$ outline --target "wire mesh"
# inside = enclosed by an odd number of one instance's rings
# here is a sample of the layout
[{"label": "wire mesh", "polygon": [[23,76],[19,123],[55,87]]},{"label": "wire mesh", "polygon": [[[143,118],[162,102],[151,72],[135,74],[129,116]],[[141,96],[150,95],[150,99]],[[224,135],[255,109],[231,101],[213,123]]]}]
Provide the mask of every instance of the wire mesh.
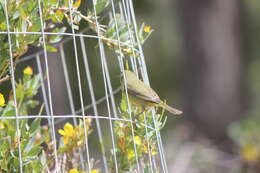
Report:
[{"label": "wire mesh", "polygon": [[[37,12],[35,18],[39,23],[38,30],[29,29],[28,22],[25,29],[20,30],[11,28],[10,20],[15,20],[11,17],[12,3],[20,3],[24,1],[11,1],[3,0],[0,5],[4,13],[4,20],[0,23],[5,23],[6,29],[1,28],[0,37],[6,37],[5,41],[8,41],[8,61],[9,71],[5,77],[12,79],[6,82],[11,82],[13,102],[7,104],[14,108],[15,112],[0,116],[0,125],[9,121],[15,121],[15,134],[17,146],[15,150],[16,162],[20,167],[12,172],[29,172],[29,159],[37,159],[41,154],[41,160],[45,160],[47,166],[41,167],[40,172],[66,172],[74,170],[91,173],[95,171],[106,172],[139,172],[168,172],[156,115],[156,110],[150,111],[149,115],[144,114],[144,118],[141,122],[133,113],[133,108],[129,101],[124,72],[126,67],[139,74],[141,79],[149,85],[148,75],[140,38],[140,32],[136,22],[132,0],[121,0],[117,1],[111,0],[100,2],[106,2],[106,8],[101,16],[97,0],[87,3],[92,12],[88,27],[80,23],[85,29],[78,31],[75,22],[79,8],[74,6],[81,1],[68,1],[67,11],[60,11],[66,14],[68,28],[65,33],[48,29],[49,20],[45,19],[47,13],[45,7],[51,0],[45,0],[29,1],[36,4]],[[19,84],[18,80],[22,76],[20,72],[28,63],[32,65],[35,72],[38,76],[39,87],[37,97],[43,104],[33,109],[32,113],[21,111],[21,103],[17,92]],[[39,146],[46,150],[39,152],[36,156],[28,158],[26,151],[29,142],[22,139],[26,134],[22,134],[24,119],[30,126],[40,118],[42,128],[47,129],[50,138]],[[32,47],[36,51],[18,57],[14,56],[18,44],[16,40],[19,35],[37,38],[39,45]],[[82,143],[77,143],[78,147],[70,151],[66,151],[66,139],[73,140],[69,135],[61,135],[61,131],[66,134],[66,127],[75,131],[81,125],[82,132]],[[127,126],[132,144],[127,144],[133,149],[125,148],[125,154],[129,162],[124,163],[123,156],[118,153],[124,139],[117,134],[120,126]],[[128,118],[122,116],[122,110],[120,110],[120,99],[125,91]],[[109,23],[113,22],[114,36],[110,38],[103,35],[105,30],[109,30],[100,23]],[[136,132],[139,127],[145,128],[142,141],[147,141],[141,144]],[[53,36],[62,36],[62,40],[50,45],[48,40]],[[122,41],[122,26],[127,34],[127,41]],[[145,158],[140,152],[140,144],[145,149]],[[60,6],[57,0],[57,10],[64,10],[65,6]],[[153,134],[156,147],[150,139]],[[122,85],[119,78],[122,73],[123,79]],[[8,169],[0,166],[0,172]],[[152,121],[148,121],[148,116],[152,116]],[[125,86],[126,90],[121,90],[121,86]],[[114,52],[108,48],[112,45]],[[31,137],[36,139],[36,133]],[[74,124],[69,127],[68,122]],[[96,124],[90,123],[92,119]],[[37,109],[43,110],[37,113]],[[9,143],[13,145],[13,140]],[[56,51],[50,52],[51,49]]]}]

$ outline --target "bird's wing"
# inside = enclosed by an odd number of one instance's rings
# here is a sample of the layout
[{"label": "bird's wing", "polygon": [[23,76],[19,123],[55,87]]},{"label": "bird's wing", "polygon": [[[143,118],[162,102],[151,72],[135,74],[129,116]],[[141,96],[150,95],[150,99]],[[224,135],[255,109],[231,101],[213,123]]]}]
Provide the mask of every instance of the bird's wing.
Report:
[{"label": "bird's wing", "polygon": [[133,95],[138,98],[145,101],[153,103],[159,104],[161,100],[159,99],[161,98],[154,96],[156,97],[153,97],[137,93],[130,90],[129,92],[132,96]]},{"label": "bird's wing", "polygon": [[[127,86],[128,92],[132,95],[136,96],[136,97],[146,101],[159,104],[161,101],[159,97],[155,91],[147,85],[138,79],[138,80],[133,81],[129,82],[127,82]],[[137,86],[139,87],[136,87]]]}]

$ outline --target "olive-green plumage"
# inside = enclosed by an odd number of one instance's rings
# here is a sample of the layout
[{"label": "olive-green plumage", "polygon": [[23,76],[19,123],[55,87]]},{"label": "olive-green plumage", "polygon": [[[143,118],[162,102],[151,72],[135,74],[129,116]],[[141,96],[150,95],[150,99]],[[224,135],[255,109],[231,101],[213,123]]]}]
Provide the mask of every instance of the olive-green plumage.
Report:
[{"label": "olive-green plumage", "polygon": [[183,112],[179,110],[171,107],[169,106],[161,100],[157,93],[150,87],[146,84],[140,80],[138,78],[134,72],[127,70],[123,71],[125,72],[126,81],[127,89],[129,96],[130,103],[137,106],[150,107],[157,106],[161,107],[166,110],[175,115],[179,115]]}]

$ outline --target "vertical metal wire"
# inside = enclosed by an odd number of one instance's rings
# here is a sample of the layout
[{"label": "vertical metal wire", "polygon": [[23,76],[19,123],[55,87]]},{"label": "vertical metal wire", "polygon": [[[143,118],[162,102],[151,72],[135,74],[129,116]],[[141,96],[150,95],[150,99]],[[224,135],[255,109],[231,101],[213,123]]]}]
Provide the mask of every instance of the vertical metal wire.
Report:
[{"label": "vertical metal wire", "polygon": [[[116,173],[118,173],[118,165],[117,161],[116,150],[115,139],[113,129],[113,124],[111,119],[111,115],[109,102],[108,95],[107,86],[107,82],[110,83],[110,81],[107,81],[107,80],[109,76],[107,69],[105,69],[106,65],[106,63],[105,65],[106,60],[105,56],[103,43],[101,39],[100,28],[97,18],[97,14],[95,4],[95,0],[92,0],[94,13],[96,25],[98,38],[99,47],[100,55],[101,59],[102,71],[104,81],[106,100],[107,106],[109,119],[110,133],[111,133],[112,141],[113,152],[115,164]],[[113,90],[112,93],[110,90],[112,104],[113,105],[115,104],[113,98]],[[114,106],[113,106],[114,116],[117,117],[117,111],[116,111]],[[112,86],[108,89],[111,90],[112,90]]]},{"label": "vertical metal wire", "polygon": [[[107,88],[107,74],[105,70],[104,60],[102,48],[101,49],[101,58],[102,72],[104,81],[105,91],[107,107],[108,111],[109,121],[110,130],[112,139],[112,144],[114,157],[116,173],[118,173],[118,166],[116,152],[116,147],[114,134],[113,129],[112,116],[111,117],[110,103]],[[100,44],[101,47],[104,44]]]},{"label": "vertical metal wire", "polygon": [[[148,126],[147,121],[147,117],[145,113],[144,117],[145,116],[144,118],[145,122],[145,134],[146,132],[145,137],[147,142],[148,154],[150,166],[151,173],[155,172],[153,170],[153,168],[152,157],[150,143],[148,136],[148,131],[147,124]],[[154,165],[155,169],[157,169],[156,164],[155,167]]]},{"label": "vertical metal wire", "polygon": [[166,172],[168,173],[167,163],[166,162],[165,153],[162,141],[161,134],[162,133],[158,133],[159,141],[161,148],[160,146],[162,154],[165,168]]},{"label": "vertical metal wire", "polygon": [[[37,52],[36,58],[37,68],[38,66],[38,71],[40,75],[41,84],[41,88],[43,96],[44,103],[47,116],[48,115],[50,115],[50,111],[49,107],[48,102],[46,91],[45,85],[44,82],[44,77],[41,65],[40,58],[39,54]],[[48,125],[52,126],[51,125],[51,122],[49,118],[48,119]]]},{"label": "vertical metal wire", "polygon": [[142,47],[140,41],[138,37],[138,33],[137,24],[135,19],[135,15],[133,7],[132,0],[127,0],[127,1],[129,4],[130,11],[131,17],[133,24],[137,43],[138,46],[138,50],[140,54],[141,60],[141,69],[142,75],[144,79],[144,82],[148,84],[149,86],[150,84],[147,73],[147,69],[145,61],[143,52]]},{"label": "vertical metal wire", "polygon": [[[156,134],[158,146],[161,160],[162,164],[163,171],[167,173],[168,173],[167,165],[166,162],[164,154],[162,150],[162,145],[159,133],[160,133],[157,128],[156,125],[155,112],[153,109],[153,119],[156,131]],[[144,80],[144,82],[150,85],[147,73],[147,69],[145,61],[143,52],[142,47],[139,39],[137,34],[136,37],[137,42],[141,57],[141,61],[140,64],[142,68],[141,69]],[[130,11],[131,14],[134,27],[135,33],[136,34],[138,33],[137,26],[136,22],[135,17],[133,6],[132,0],[128,0],[127,2],[129,3]]]},{"label": "vertical metal wire", "polygon": [[18,148],[19,164],[19,168],[21,173],[23,173],[23,167],[22,156],[21,147],[21,143],[20,138],[21,140],[21,135],[20,130],[18,117],[19,115],[19,111],[17,106],[16,89],[15,82],[14,65],[12,51],[12,43],[11,39],[10,28],[8,14],[7,2],[8,1],[4,0],[4,8],[7,27],[8,42],[9,46],[9,51],[10,65],[11,81],[13,93],[14,99],[15,114],[16,118],[16,126],[17,138]]},{"label": "vertical metal wire", "polygon": [[43,14],[42,16],[41,2],[42,1],[38,0],[38,7],[40,18],[41,28],[41,32],[43,44],[44,54],[46,69],[47,84],[48,88],[49,103],[50,107],[51,126],[52,132],[52,137],[54,149],[55,166],[55,170],[53,171],[57,172],[59,170],[59,166],[57,152],[56,138],[54,122],[54,116],[52,101],[52,96],[50,82],[49,73],[49,69],[47,53],[45,37],[44,29]]},{"label": "vertical metal wire", "polygon": [[[76,115],[75,110],[74,102],[73,99],[72,90],[70,84],[70,80],[68,72],[67,65],[66,61],[65,56],[63,45],[62,43],[59,47],[60,52],[61,54],[61,58],[63,69],[65,79],[66,87],[68,89],[66,89],[68,96],[69,100],[69,104],[72,115]],[[73,121],[74,125],[77,125],[78,124],[76,119],[77,118],[73,117]]]},{"label": "vertical metal wire", "polygon": [[43,44],[44,56],[46,68],[46,72],[47,82],[49,96],[50,112],[51,122],[52,136],[54,152],[55,166],[55,170],[53,171],[57,172],[59,168],[58,157],[57,152],[56,137],[54,123],[53,111],[52,102],[51,86],[50,84],[49,67],[47,53],[45,38],[44,27],[43,17],[42,13],[41,2],[42,1],[38,0],[38,5],[40,18],[41,26],[41,32]]},{"label": "vertical metal wire", "polygon": [[[42,14],[41,0],[38,0],[38,5],[41,24],[41,31],[46,69],[48,96],[45,89],[44,80],[39,55],[36,56],[37,63],[41,79],[43,96],[46,107],[46,112],[49,116],[48,120],[52,130],[52,138],[54,146],[55,166],[55,172],[59,172],[59,165],[57,153],[56,136],[54,124],[54,116],[51,91],[48,61],[45,38],[46,34],[44,30],[44,22]],[[116,147],[115,138],[113,130],[112,115],[110,106],[112,106],[113,115],[117,118],[117,111],[114,98],[105,52],[101,34],[100,33],[100,27],[97,20],[97,16],[95,6],[94,7],[94,11],[97,27],[99,48],[101,60],[102,72],[104,82],[106,99],[109,119],[110,131],[112,138],[112,143],[116,172],[118,173],[118,165],[116,153]],[[134,45],[137,43],[141,59],[136,60],[135,53],[130,58],[133,71],[137,73],[137,63],[142,67],[141,70],[143,78],[145,83],[149,84],[146,66],[141,44],[138,38],[137,33],[138,33],[135,18],[133,7],[132,0],[122,0],[123,6],[120,1],[120,6],[121,14],[124,14],[130,37],[131,44],[130,45],[133,51],[135,51]],[[72,1],[69,0],[70,19],[72,28],[72,34],[75,57],[79,89],[80,97],[80,101],[82,113],[82,117],[84,122],[84,129],[86,153],[87,153],[88,170],[90,173],[90,160],[88,144],[88,135],[86,131],[86,120],[82,87],[78,56],[77,50],[76,35],[73,26],[72,5]],[[18,139],[18,148],[20,172],[23,172],[22,154],[21,150],[20,141],[19,117],[19,111],[17,107],[17,103],[15,89],[14,62],[13,61],[12,52],[11,35],[9,25],[7,7],[7,0],[5,0],[5,8],[7,24],[7,32],[8,36],[10,60],[11,68],[10,67],[12,86],[14,93],[14,102],[16,113],[16,124]],[[95,116],[99,116],[97,108],[89,67],[87,59],[87,54],[85,50],[85,45],[84,38],[80,36],[81,47],[82,51],[86,75],[89,87],[94,113]],[[120,69],[123,74],[125,90],[127,99],[128,109],[130,116],[131,121],[132,119],[131,110],[131,106],[129,102],[127,89],[125,80],[123,55],[121,46],[115,9],[113,0],[110,0],[112,7],[112,11],[116,26],[116,31],[119,50],[118,60]],[[75,110],[72,93],[69,80],[63,45],[60,45],[61,58],[63,66],[65,79],[69,100],[70,108],[73,116],[74,125],[78,124],[74,115],[76,115]],[[168,173],[165,157],[162,144],[161,136],[156,126],[155,112],[153,110],[153,119],[156,130],[156,135],[163,172]],[[99,119],[96,117],[96,122],[99,140],[101,147],[105,171],[109,173],[108,168],[107,160],[103,143],[103,137]],[[138,173],[142,172],[140,168],[136,146],[134,139],[134,133],[133,122],[131,122],[132,137],[133,141]],[[150,146],[148,142],[149,160],[151,167],[151,172],[153,173],[153,166]],[[136,37],[135,39],[130,27],[132,19]],[[149,143],[147,134],[148,136],[147,122],[145,116],[146,134],[146,138]],[[81,154],[81,163],[83,163],[83,159]],[[93,4],[95,4],[95,0],[93,0]],[[49,99],[49,105],[48,102],[48,97]],[[155,168],[156,164],[154,164]]]},{"label": "vertical metal wire", "polygon": [[[119,3],[121,11],[122,14],[122,11],[126,19],[125,20],[128,28],[128,32],[130,36],[131,44],[131,48],[134,52],[134,49],[135,41],[133,37],[132,30],[130,28],[130,23],[131,25],[129,13],[127,13],[126,7],[125,0],[122,0],[122,3],[120,1]],[[153,168],[151,152],[150,143],[148,139],[148,135],[147,120],[146,114],[144,115],[145,125],[145,133],[146,131],[145,137],[147,141],[148,155],[151,168],[151,172],[153,173]],[[137,58],[135,52],[131,57],[132,65],[134,70],[138,77],[138,73],[136,59]],[[123,10],[122,8],[122,4],[123,2]]]},{"label": "vertical metal wire", "polygon": [[[132,31],[130,27],[130,16],[128,14],[126,9],[124,0],[122,0],[122,3],[121,1],[117,2],[119,3],[119,7],[121,15],[123,15],[125,19],[123,20],[126,22],[128,31],[130,38],[130,42],[131,42],[130,46],[133,52],[133,55],[130,55],[131,66],[132,66],[134,72],[138,75],[137,65],[136,60],[136,53],[134,53],[135,49],[134,44],[135,46],[135,40],[134,40]],[[122,4],[123,3],[123,6]]]},{"label": "vertical metal wire", "polygon": [[[117,56],[118,60],[121,73],[122,75],[123,73],[124,80],[124,84],[126,95],[128,107],[129,119],[132,120],[132,115],[131,106],[129,102],[128,94],[126,84],[124,69],[123,60],[122,56]],[[134,138],[135,134],[134,136],[134,130],[133,123],[132,121],[130,122],[131,128],[131,135],[134,146],[134,150],[136,162],[137,164],[138,172],[140,172],[140,168],[138,159],[138,155],[136,146]],[[119,43],[120,46],[120,41],[118,41]],[[123,52],[119,53],[122,54],[122,53]],[[121,47],[120,50],[121,52]]]},{"label": "vertical metal wire", "polygon": [[[94,116],[99,116],[96,104],[95,94],[94,91],[91,77],[90,72],[88,61],[87,53],[85,49],[86,49],[85,42],[83,37],[80,37],[81,45],[81,49],[82,51],[85,68],[87,79],[89,87],[89,89],[91,97],[92,104],[93,106]],[[95,119],[95,120],[97,128],[98,134],[98,136],[100,144],[102,155],[104,166],[106,172],[109,172],[108,169],[107,159],[105,154],[106,154],[105,148],[104,145],[102,132],[100,122],[98,118]]]},{"label": "vertical metal wire", "polygon": [[[72,92],[70,84],[70,81],[68,73],[67,65],[65,57],[64,49],[63,48],[63,44],[60,44],[59,49],[61,54],[61,58],[63,69],[65,80],[67,90],[66,88],[66,90],[68,95],[70,108],[72,115],[75,115],[76,115],[75,110],[74,103],[73,99]],[[79,151],[81,166],[83,170],[85,166],[84,162],[83,155],[83,154],[80,149],[80,151]],[[76,118],[73,116],[73,123],[75,126],[78,125]]]},{"label": "vertical metal wire", "polygon": [[75,34],[74,27],[73,19],[72,14],[72,5],[73,1],[71,0],[69,0],[69,4],[70,18],[72,31],[73,37],[72,35],[73,41],[74,50],[76,65],[76,69],[78,80],[79,89],[80,101],[82,112],[83,124],[84,130],[85,142],[86,154],[87,156],[88,170],[90,173],[90,158],[89,154],[88,139],[88,135],[86,129],[87,131],[86,124],[86,119],[84,118],[85,116],[84,104],[82,88],[81,81],[81,77],[80,72],[78,59],[77,46]]},{"label": "vertical metal wire", "polygon": [[[129,102],[128,93],[127,89],[125,73],[124,71],[123,56],[121,45],[120,37],[119,35],[118,22],[116,17],[114,1],[112,0],[110,0],[110,1],[112,5],[112,11],[113,17],[115,21],[115,24],[117,37],[119,52],[119,57],[118,55],[119,63],[120,68],[121,66],[121,71],[123,75],[123,78],[124,86],[126,94],[128,109],[129,114],[129,118],[132,120],[132,115],[131,106]],[[131,133],[134,146],[134,150],[135,156],[137,167],[138,172],[140,173],[140,167],[139,163],[137,150],[136,145],[134,138],[134,129],[132,121],[131,123]]]}]

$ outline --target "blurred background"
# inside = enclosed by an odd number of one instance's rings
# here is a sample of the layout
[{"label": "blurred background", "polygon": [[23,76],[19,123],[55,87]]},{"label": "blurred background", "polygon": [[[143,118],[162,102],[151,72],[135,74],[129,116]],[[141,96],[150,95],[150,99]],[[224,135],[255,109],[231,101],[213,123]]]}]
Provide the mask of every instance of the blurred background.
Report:
[{"label": "blurred background", "polygon": [[[170,173],[206,173],[210,172],[245,173],[260,173],[260,113],[260,81],[259,77],[260,71],[260,50],[259,46],[260,40],[260,0],[239,1],[235,0],[201,0],[197,1],[187,0],[134,0],[136,16],[139,25],[143,22],[152,27],[154,31],[143,47],[151,84],[155,91],[172,106],[184,111],[184,115],[177,117],[169,116],[166,124],[162,131],[164,148]],[[53,100],[56,115],[69,112],[68,101],[65,94],[64,85],[64,79],[60,77],[63,73],[62,66],[58,57],[60,53],[49,53],[52,87],[55,94]],[[103,85],[102,76],[98,76],[100,62],[99,58],[89,58],[92,74],[95,74],[93,81],[94,85],[99,92],[95,93],[97,98],[104,96],[104,89],[98,87]],[[117,88],[119,84],[119,72],[118,65],[114,63],[115,59],[108,58],[110,69],[116,69],[110,71],[113,88]],[[74,64],[73,48],[69,44],[65,48],[68,64]],[[72,89],[78,88],[76,73],[70,73]],[[87,45],[89,57],[93,56],[98,57],[98,51],[93,51],[92,47]],[[77,90],[74,97],[77,109],[81,107],[79,103],[75,98],[80,98]],[[96,40],[90,39],[87,44],[97,45]],[[102,115],[105,104],[101,104],[99,109]],[[83,88],[84,94],[88,94],[88,88]],[[90,99],[86,98],[86,104],[91,104]],[[93,141],[91,145],[96,146],[98,141]],[[83,79],[83,85],[88,84]],[[85,67],[80,63],[81,69]]]},{"label": "blurred background", "polygon": [[184,115],[180,117],[169,117],[166,125],[162,132],[163,141],[165,146],[167,160],[170,172],[180,173],[193,172],[260,172],[260,117],[259,113],[260,89],[259,75],[260,71],[260,51],[259,47],[260,37],[260,0],[241,1],[231,0],[202,0],[198,1],[184,0],[135,0],[134,3],[138,22],[145,22],[155,30],[144,46],[145,56],[152,87],[158,92],[161,97],[167,100],[169,104],[184,110]]}]

